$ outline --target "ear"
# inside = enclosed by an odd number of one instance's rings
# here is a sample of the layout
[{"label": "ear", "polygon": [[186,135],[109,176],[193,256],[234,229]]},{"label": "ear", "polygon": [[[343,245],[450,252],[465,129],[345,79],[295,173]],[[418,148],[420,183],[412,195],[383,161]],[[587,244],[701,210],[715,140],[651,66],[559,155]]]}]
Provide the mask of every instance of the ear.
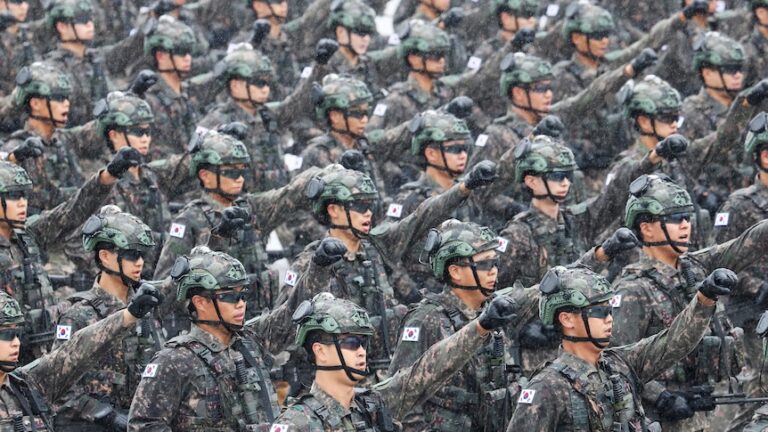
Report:
[{"label": "ear", "polygon": [[349,34],[344,27],[340,26],[336,26],[335,28],[335,32],[336,40],[341,43],[349,43]]},{"label": "ear", "polygon": [[328,112],[328,117],[329,121],[331,124],[336,123],[343,122],[343,114],[339,111],[336,110],[332,110]]},{"label": "ear", "polygon": [[459,280],[461,277],[461,267],[457,265],[451,265],[449,266],[448,267],[448,273],[449,277],[453,280]]},{"label": "ear", "polygon": [[312,351],[315,357],[315,364],[326,364],[330,362],[328,348],[329,347],[318,342],[312,343]]},{"label": "ear", "polygon": [[46,108],[46,103],[44,99],[36,97],[31,97],[29,100],[28,104],[31,111],[39,111]]},{"label": "ear", "polygon": [[101,249],[100,251],[99,249],[98,256],[99,260],[103,263],[106,261],[109,256],[109,251],[105,250],[106,249]]},{"label": "ear", "polygon": [[570,35],[570,40],[571,42],[574,46],[582,40],[586,40],[583,34],[576,32],[572,32]]},{"label": "ear", "polygon": [[211,175],[215,175],[212,172],[205,169],[202,169],[198,171],[198,179],[203,182],[205,182]]},{"label": "ear", "polygon": [[647,222],[644,222],[640,223],[640,233],[641,237],[639,240],[643,241],[645,239],[649,239],[653,237],[653,230],[652,223]]},{"label": "ear", "polygon": [[433,163],[438,163],[438,159],[440,159],[440,151],[437,149],[430,147],[425,147],[424,150],[424,155],[428,162]]},{"label": "ear", "polygon": [[424,68],[424,61],[423,57],[413,54],[408,54],[407,58],[406,59],[408,63],[411,68]]},{"label": "ear", "polygon": [[536,179],[538,178],[531,175],[525,175],[523,179],[524,184],[530,189],[533,189],[536,183]]},{"label": "ear", "polygon": [[69,26],[69,24],[59,21],[55,23],[55,28],[59,35],[63,34]]},{"label": "ear", "polygon": [[198,295],[194,295],[191,299],[192,304],[194,305],[195,309],[199,311],[202,307],[206,305],[210,300],[202,296]]},{"label": "ear", "polygon": [[343,207],[337,204],[328,204],[326,208],[326,210],[328,214],[331,219],[338,217],[343,213],[344,213]]},{"label": "ear", "polygon": [[560,324],[563,329],[572,329],[575,327],[573,319],[574,314],[566,312],[559,312],[556,317]]}]

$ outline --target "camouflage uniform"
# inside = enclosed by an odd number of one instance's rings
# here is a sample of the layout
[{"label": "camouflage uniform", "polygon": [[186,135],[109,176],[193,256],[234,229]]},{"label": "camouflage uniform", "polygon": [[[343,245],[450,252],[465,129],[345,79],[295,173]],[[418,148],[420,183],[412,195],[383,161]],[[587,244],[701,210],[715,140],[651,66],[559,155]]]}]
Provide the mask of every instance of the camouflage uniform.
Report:
[{"label": "camouflage uniform", "polygon": [[768,59],[765,54],[768,54],[768,47],[766,39],[759,30],[762,27],[756,22],[757,18],[754,11],[760,7],[768,7],[768,3],[764,0],[749,0],[750,6],[749,14],[753,16],[751,21],[752,27],[748,32],[744,34],[740,41],[746,52],[747,63],[745,73],[745,84],[750,85],[757,82],[768,74]]},{"label": "camouflage uniform", "polygon": [[701,28],[693,21],[687,21],[684,26],[669,37],[666,42],[667,49],[661,54],[659,60],[652,71],[680,91],[683,96],[694,94],[700,89],[700,82],[697,71],[692,67],[694,54],[692,49],[694,41],[704,33],[710,30],[710,28]]}]

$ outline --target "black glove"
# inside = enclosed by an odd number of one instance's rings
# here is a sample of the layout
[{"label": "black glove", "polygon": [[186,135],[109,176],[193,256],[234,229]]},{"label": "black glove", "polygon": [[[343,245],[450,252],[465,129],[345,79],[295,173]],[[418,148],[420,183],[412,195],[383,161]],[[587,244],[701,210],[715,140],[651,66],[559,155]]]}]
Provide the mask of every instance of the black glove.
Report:
[{"label": "black glove", "polygon": [[251,39],[251,43],[254,47],[258,47],[260,45],[270,32],[271,28],[270,22],[266,19],[258,19],[252,24],[252,28],[253,34]]},{"label": "black glove", "polygon": [[496,329],[505,325],[517,318],[517,305],[513,299],[508,296],[501,295],[493,298],[489,304],[485,308],[479,317],[478,322],[482,328],[490,331]]},{"label": "black glove", "polygon": [[129,90],[136,95],[142,98],[147,90],[157,83],[158,79],[158,75],[152,70],[145,69],[140,71],[136,77],[131,84]]},{"label": "black glove", "polygon": [[222,210],[222,217],[220,222],[213,230],[214,233],[222,237],[232,237],[239,229],[243,228],[250,219],[250,214],[247,209],[239,206],[232,206]]},{"label": "black glove", "polygon": [[116,432],[119,431],[126,431],[128,427],[128,419],[126,414],[115,411],[108,417],[109,422],[109,426],[111,426],[112,430]]},{"label": "black glove", "polygon": [[721,203],[721,199],[715,192],[706,187],[702,186],[696,186],[693,190],[696,201],[702,208],[707,210],[711,214],[715,214],[719,208]]},{"label": "black glove", "polygon": [[154,14],[159,17],[172,11],[179,7],[174,0],[159,0],[156,4],[153,9]]},{"label": "black glove", "polygon": [[759,82],[750,88],[746,97],[747,102],[753,107],[759,105],[768,95],[768,79],[764,79]]},{"label": "black glove", "polygon": [[521,51],[525,46],[534,42],[535,40],[535,31],[532,29],[521,29],[516,32],[511,44],[513,51]]},{"label": "black glove", "polygon": [[683,14],[687,20],[691,20],[695,15],[708,15],[709,11],[708,0],[694,0],[690,5],[683,8]]},{"label": "black glove", "polygon": [[640,242],[632,231],[627,228],[619,228],[606,240],[603,242],[601,246],[605,254],[611,259],[612,259],[619,254],[625,251],[634,249],[640,245]]},{"label": "black glove", "polygon": [[688,404],[686,398],[679,394],[664,390],[656,400],[655,407],[663,419],[671,421],[676,421],[689,418],[694,415],[693,409]]},{"label": "black glove", "polygon": [[465,16],[464,10],[460,6],[451,8],[440,16],[440,21],[444,24],[445,30],[459,25]]},{"label": "black glove", "polygon": [[768,308],[768,282],[763,282],[759,288],[755,300],[756,304],[762,309]]},{"label": "black glove", "polygon": [[318,64],[323,65],[327,64],[327,63],[336,51],[338,50],[339,46],[337,42],[330,39],[324,38],[317,42],[315,53],[315,60]]},{"label": "black glove", "polygon": [[315,264],[322,267],[326,267],[342,259],[344,255],[348,250],[342,241],[331,237],[325,237],[320,243],[314,254],[312,259]]},{"label": "black glove", "polygon": [[706,279],[699,284],[698,291],[708,298],[713,300],[717,300],[719,296],[730,294],[733,287],[735,287],[738,282],[738,276],[732,271],[727,269],[719,268],[713,271]]},{"label": "black glove", "polygon": [[519,340],[521,347],[529,349],[538,349],[548,347],[554,344],[551,336],[553,331],[548,331],[542,322],[537,320],[529,323],[524,326],[519,337]]},{"label": "black glove", "polygon": [[643,70],[656,63],[658,59],[656,52],[651,48],[646,48],[641,51],[641,53],[632,60],[631,60],[630,64],[632,67],[634,72],[634,76],[640,75]]},{"label": "black glove", "polygon": [[20,145],[16,149],[12,151],[17,163],[19,163],[27,159],[40,157],[44,152],[44,145],[40,137],[29,137]]},{"label": "black glove", "polygon": [[130,314],[137,318],[142,318],[154,308],[162,302],[164,297],[154,285],[146,282],[142,282],[131,301],[128,304],[127,309]]},{"label": "black glove", "polygon": [[7,11],[2,11],[4,12],[0,12],[0,31],[4,31],[17,23],[17,21],[14,15]]},{"label": "black glove", "polygon": [[687,139],[681,135],[677,134],[673,134],[658,143],[655,148],[655,151],[658,156],[667,160],[671,160],[680,156],[686,152],[689,143]]},{"label": "black glove", "polygon": [[366,166],[365,157],[360,151],[356,150],[346,150],[341,156],[339,162],[344,168],[361,172],[366,172]]},{"label": "black glove", "polygon": [[243,123],[238,121],[221,125],[218,129],[219,132],[232,137],[240,141],[245,141],[248,137],[249,127]]},{"label": "black glove", "polygon": [[463,119],[467,117],[471,114],[474,105],[474,101],[470,98],[466,96],[458,96],[450,101],[445,107],[445,111],[453,115],[458,118]]},{"label": "black glove", "polygon": [[565,127],[561,120],[558,116],[554,115],[547,115],[537,124],[532,133],[534,135],[545,135],[554,138],[558,138],[562,135],[565,130]]},{"label": "black glove", "polygon": [[688,404],[693,411],[713,411],[717,406],[715,399],[713,396],[714,388],[712,385],[704,384],[706,385],[700,385],[689,387],[683,394]]},{"label": "black glove", "polygon": [[106,167],[108,173],[117,178],[121,178],[129,168],[137,166],[141,163],[141,155],[137,150],[131,147],[122,147],[115,155],[110,163]]},{"label": "black glove", "polygon": [[522,212],[527,210],[529,207],[525,204],[517,201],[513,201],[507,206],[505,210],[505,214],[506,220],[510,220],[516,215]]},{"label": "black glove", "polygon": [[498,176],[495,163],[488,160],[482,160],[472,167],[470,171],[467,175],[464,181],[466,188],[472,190],[482,186],[488,185],[494,182]]}]

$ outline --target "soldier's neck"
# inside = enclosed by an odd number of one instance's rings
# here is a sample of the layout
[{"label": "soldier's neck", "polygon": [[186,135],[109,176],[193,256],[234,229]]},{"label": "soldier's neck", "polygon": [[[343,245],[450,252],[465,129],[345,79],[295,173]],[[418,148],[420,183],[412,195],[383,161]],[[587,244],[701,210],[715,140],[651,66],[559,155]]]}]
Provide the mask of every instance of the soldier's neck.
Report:
[{"label": "soldier's neck", "polygon": [[246,102],[235,101],[236,104],[245,111],[252,116],[255,116],[257,112],[256,108],[252,103]]},{"label": "soldier's neck", "polygon": [[426,74],[418,72],[412,71],[408,74],[416,83],[419,87],[423,91],[431,93],[433,91],[434,83],[434,79]]},{"label": "soldier's neck", "polygon": [[[197,324],[200,329],[210,334],[220,341],[224,346],[229,346],[232,338],[232,333],[228,330],[222,325],[214,325],[199,323],[201,324]],[[220,318],[217,317],[207,318],[212,321],[216,321]]]},{"label": "soldier's neck", "polygon": [[281,28],[282,24],[275,19],[274,18],[270,18],[270,32],[269,37],[272,39],[278,39],[281,35]]},{"label": "soldier's neck", "polygon": [[756,25],[756,27],[758,31],[763,37],[764,38],[768,39],[768,27],[761,25]]},{"label": "soldier's neck", "polygon": [[649,151],[655,149],[655,148],[659,141],[656,137],[652,136],[644,135],[639,136],[639,140]]},{"label": "soldier's neck", "polygon": [[575,55],[575,60],[582,66],[588,69],[592,70],[596,70],[600,64],[599,60],[594,59],[577,52]]},{"label": "soldier's neck", "polygon": [[209,192],[210,197],[215,201],[222,205],[224,208],[232,206],[233,202],[232,200],[214,192]]},{"label": "soldier's neck", "polygon": [[523,109],[518,107],[514,105],[510,105],[510,111],[516,115],[521,118],[527,123],[532,126],[535,126],[540,120],[539,115],[532,111]]},{"label": "soldier's neck", "polygon": [[559,214],[559,203],[557,203],[548,198],[535,198],[531,200],[531,205],[552,219],[557,219]]},{"label": "soldier's neck", "polygon": [[516,33],[512,31],[508,31],[501,29],[498,32],[498,37],[502,40],[506,42],[510,41],[514,38],[515,34]]},{"label": "soldier's neck", "polygon": [[563,340],[562,342],[563,350],[596,367],[602,350],[598,350],[591,342],[574,342]]},{"label": "soldier's neck", "polygon": [[698,28],[703,29],[707,29],[709,26],[708,17],[704,15],[695,15],[691,20]]},{"label": "soldier's neck", "polygon": [[119,299],[125,304],[127,305],[129,288],[124,284],[119,276],[112,275],[102,272],[99,276],[98,284],[106,292]]},{"label": "soldier's neck", "polygon": [[761,170],[758,174],[758,181],[764,185],[764,186],[768,187],[768,173],[765,172]]},{"label": "soldier's neck", "polygon": [[181,94],[182,88],[182,82],[177,73],[172,71],[173,72],[160,72],[160,76],[171,89],[177,94]]},{"label": "soldier's neck", "polygon": [[677,264],[680,254],[676,253],[670,246],[664,245],[666,246],[647,246],[643,247],[643,252],[648,256],[669,266],[673,268],[677,268]]},{"label": "soldier's neck", "polygon": [[140,166],[136,166],[134,167],[130,167],[128,170],[128,171],[133,177],[133,179],[139,179],[141,174],[140,173],[141,168]]},{"label": "soldier's neck", "polygon": [[50,142],[53,134],[56,129],[52,122],[41,120],[29,118],[27,121],[26,129],[32,131],[37,134],[46,142]]},{"label": "soldier's neck", "polygon": [[339,371],[316,371],[315,384],[323,391],[334,399],[346,409],[350,409],[354,396],[354,386],[341,385],[334,373]]},{"label": "soldier's neck", "polygon": [[7,240],[11,239],[13,229],[8,223],[4,222],[0,222],[0,236],[1,236]]},{"label": "soldier's neck", "polygon": [[334,139],[343,145],[346,149],[352,149],[356,148],[356,139],[350,135],[345,133],[335,132],[337,131],[331,131],[330,134]]},{"label": "soldier's neck", "polygon": [[11,34],[17,34],[19,30],[19,26],[20,25],[16,24],[12,26],[7,28],[5,31]]},{"label": "soldier's neck", "polygon": [[725,106],[730,106],[733,101],[733,99],[727,92],[713,89],[709,88],[705,88],[708,95],[719,103]]},{"label": "soldier's neck", "polygon": [[[482,309],[483,302],[488,298],[479,293],[479,291],[471,290],[451,288],[451,292],[465,305],[472,311],[478,311]],[[457,281],[453,281],[456,283],[462,285],[468,285]],[[472,281],[468,284],[473,284],[476,282]]]},{"label": "soldier's neck", "polygon": [[434,19],[438,17],[438,14],[436,10],[432,8],[427,6],[423,3],[421,3],[418,8],[418,12],[429,18],[430,20]]},{"label": "soldier's neck", "polygon": [[431,166],[428,166],[425,171],[428,176],[437,183],[445,190],[449,189],[453,186],[454,182],[454,177],[450,175],[447,171],[437,169]]},{"label": "soldier's neck", "polygon": [[356,253],[359,251],[361,244],[361,240],[356,236],[352,233],[351,229],[344,229],[331,228],[329,231],[329,236],[341,240],[345,245],[348,251],[352,253]]},{"label": "soldier's neck", "polygon": [[77,57],[81,59],[85,57],[86,45],[80,42],[60,42],[59,45],[60,48],[71,52]]},{"label": "soldier's neck", "polygon": [[339,48],[339,50],[341,53],[345,58],[352,66],[356,66],[359,62],[359,56],[351,49],[345,46]]}]

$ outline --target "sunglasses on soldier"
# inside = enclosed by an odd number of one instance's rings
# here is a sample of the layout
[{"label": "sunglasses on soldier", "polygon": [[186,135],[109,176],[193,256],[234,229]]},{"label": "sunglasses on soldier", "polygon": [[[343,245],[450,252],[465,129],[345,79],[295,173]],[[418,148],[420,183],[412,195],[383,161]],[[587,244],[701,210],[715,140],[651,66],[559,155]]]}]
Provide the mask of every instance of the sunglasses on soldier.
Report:
[{"label": "sunglasses on soldier", "polygon": [[441,143],[440,148],[444,153],[457,155],[463,153],[469,153],[470,149],[471,149],[470,145],[466,144],[456,144],[447,146],[442,144]]},{"label": "sunglasses on soldier", "polygon": [[739,64],[734,64],[736,65],[724,65],[719,67],[719,69],[722,74],[729,75],[734,75],[742,72],[743,70],[743,65]]},{"label": "sunglasses on soldier", "polygon": [[531,92],[536,93],[545,93],[551,91],[553,87],[551,83],[548,83],[538,82],[528,86],[528,90]]},{"label": "sunglasses on soldier", "polygon": [[2,194],[3,197],[8,201],[13,201],[22,199],[26,199],[27,197],[26,191],[16,190],[18,191],[9,191]]},{"label": "sunglasses on soldier", "polygon": [[29,1],[27,0],[5,0],[8,2],[6,3],[15,4],[21,4],[26,3]]},{"label": "sunglasses on soldier", "polygon": [[69,100],[69,95],[56,94],[52,94],[46,97],[51,101],[59,102],[63,102]]},{"label": "sunglasses on soldier", "polygon": [[608,317],[608,316],[612,314],[613,307],[609,305],[597,305],[589,307],[583,309],[585,312],[587,317],[590,318],[604,319]]},{"label": "sunglasses on soldier", "polygon": [[438,61],[441,59],[444,59],[447,55],[448,54],[444,51],[431,51],[424,54],[423,53],[423,57],[427,60]]},{"label": "sunglasses on soldier", "polygon": [[368,350],[369,343],[370,337],[366,335],[348,335],[337,338],[339,345],[342,349],[348,350],[355,351],[362,347]]},{"label": "sunglasses on soldier", "polygon": [[9,328],[4,328],[0,329],[0,341],[4,341],[8,342],[13,341],[16,337],[21,338],[23,335],[23,328],[19,327],[13,327]]},{"label": "sunglasses on soldier", "polygon": [[572,182],[573,180],[573,171],[556,171],[554,172],[548,172],[543,174],[543,179],[547,181],[556,182],[554,183],[559,183],[566,179]]},{"label": "sunglasses on soldier", "polygon": [[231,304],[237,304],[241,301],[246,301],[249,294],[249,289],[244,288],[239,291],[217,292],[212,294],[212,297],[221,302]]},{"label": "sunglasses on soldier", "polygon": [[665,223],[676,224],[680,224],[684,221],[690,222],[692,218],[692,213],[688,212],[679,212],[668,215],[664,216],[663,215],[662,219]]},{"label": "sunglasses on soldier", "polygon": [[89,14],[78,14],[72,18],[72,22],[75,24],[86,24],[93,21],[93,17]]},{"label": "sunglasses on soldier", "polygon": [[219,168],[217,171],[220,176],[224,177],[229,179],[236,180],[244,176],[246,172],[246,168]]},{"label": "sunglasses on soldier", "polygon": [[129,135],[137,137],[147,136],[150,137],[152,136],[152,132],[151,127],[131,126],[122,128],[123,132]]},{"label": "sunglasses on soldier", "polygon": [[268,87],[271,85],[271,81],[269,79],[261,78],[252,78],[247,81],[249,85],[253,85],[253,86],[261,88]]},{"label": "sunglasses on soldier", "polygon": [[594,32],[588,33],[586,34],[589,39],[594,40],[600,40],[611,37],[611,32],[609,31],[596,31],[598,32]]},{"label": "sunglasses on soldier", "polygon": [[375,212],[376,206],[376,201],[370,200],[356,200],[358,201],[353,201],[345,203],[345,207],[350,210],[359,213],[365,213],[370,210],[371,212]]},{"label": "sunglasses on soldier", "polygon": [[655,115],[655,121],[666,124],[671,124],[677,122],[680,118],[679,112],[669,112],[665,113],[659,113]]},{"label": "sunglasses on soldier", "polygon": [[145,258],[146,252],[134,249],[127,249],[125,250],[121,250],[118,252],[118,256],[123,259],[129,261],[134,262]]},{"label": "sunglasses on soldier", "polygon": [[488,259],[476,261],[469,261],[458,264],[464,266],[473,267],[479,271],[489,271],[495,267],[497,268],[499,263],[499,259],[500,258],[497,257]]},{"label": "sunglasses on soldier", "polygon": [[370,110],[365,110],[358,109],[354,110],[347,110],[346,113],[347,117],[359,119],[361,119],[365,117],[370,117]]}]

